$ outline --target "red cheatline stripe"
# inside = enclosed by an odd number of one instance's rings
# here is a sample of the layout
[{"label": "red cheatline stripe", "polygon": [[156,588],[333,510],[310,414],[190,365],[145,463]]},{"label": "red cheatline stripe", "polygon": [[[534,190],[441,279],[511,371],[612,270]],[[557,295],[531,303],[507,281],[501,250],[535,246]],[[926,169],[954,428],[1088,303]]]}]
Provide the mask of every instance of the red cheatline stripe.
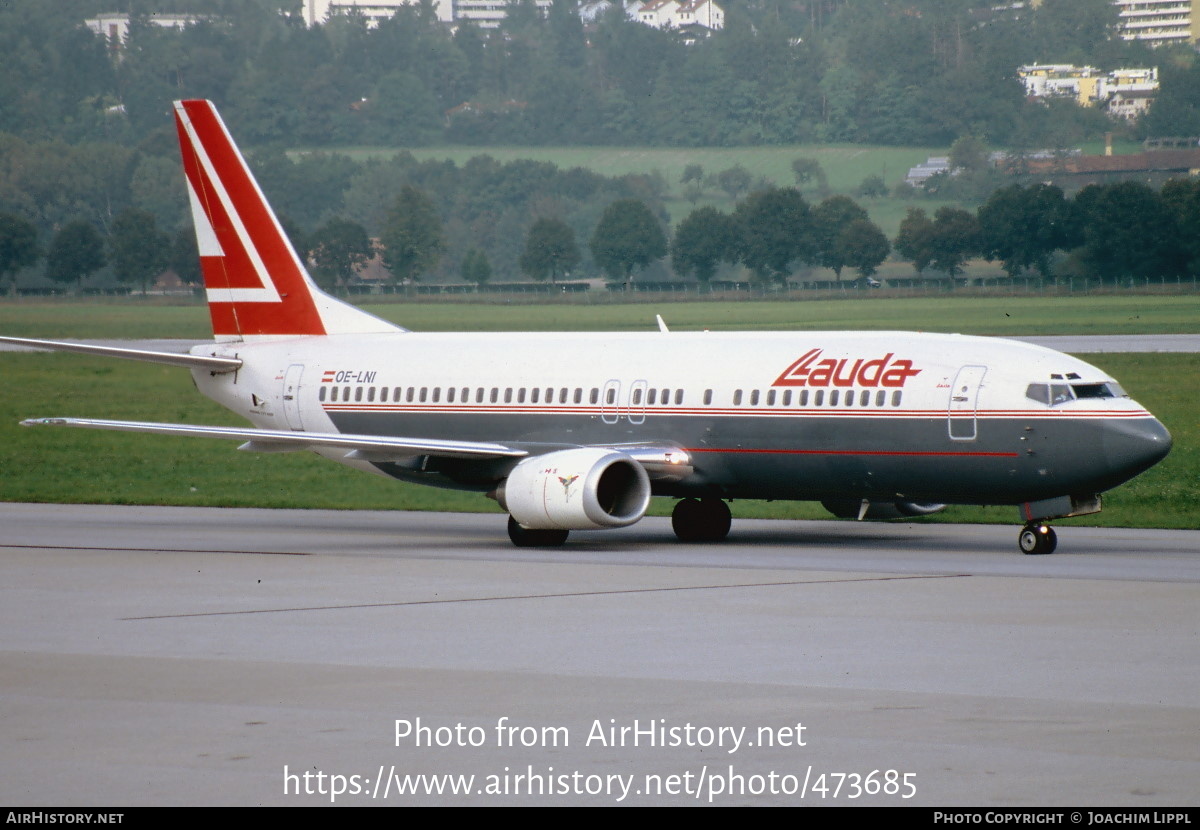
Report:
[{"label": "red cheatline stripe", "polygon": [[1018,457],[1020,453],[993,452],[910,451],[833,450],[789,449],[707,448],[685,448],[685,452],[694,453],[759,454],[807,455],[855,455],[878,456],[938,457]]},{"label": "red cheatline stripe", "polygon": [[[437,403],[399,405],[387,403],[349,402],[345,403],[328,401],[323,404],[324,410],[330,412],[347,412],[447,414],[606,414],[599,407],[583,405],[573,407],[551,406],[538,404],[496,405],[464,405]],[[825,417],[947,419],[946,410],[893,410],[881,411],[866,409],[851,410],[814,408],[790,410],[718,409],[689,408],[649,409],[633,411],[634,416],[658,417],[666,416],[763,417]],[[1055,420],[1076,419],[1150,418],[1149,412],[1100,411],[1063,413],[997,410],[975,414],[949,415],[956,420],[967,420],[973,417],[984,420],[1045,419]],[[607,413],[627,417],[629,411],[627,406]]]}]

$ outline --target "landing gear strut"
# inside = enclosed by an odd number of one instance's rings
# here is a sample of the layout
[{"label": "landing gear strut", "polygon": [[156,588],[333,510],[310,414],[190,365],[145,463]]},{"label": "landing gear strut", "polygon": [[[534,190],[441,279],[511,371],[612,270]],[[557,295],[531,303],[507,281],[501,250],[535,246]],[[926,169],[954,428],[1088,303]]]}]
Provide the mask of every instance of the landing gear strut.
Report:
[{"label": "landing gear strut", "polygon": [[569,530],[553,529],[528,529],[521,526],[511,515],[508,520],[508,534],[515,547],[558,547],[564,544],[569,534]]},{"label": "landing gear strut", "polygon": [[1030,523],[1023,528],[1019,536],[1019,546],[1022,552],[1027,555],[1037,555],[1054,553],[1057,543],[1055,531],[1049,526],[1039,523]]},{"label": "landing gear strut", "polygon": [[720,499],[708,497],[699,500],[692,498],[684,499],[677,503],[672,514],[672,527],[678,539],[684,542],[720,542],[728,535],[731,525],[731,513],[727,504]]}]

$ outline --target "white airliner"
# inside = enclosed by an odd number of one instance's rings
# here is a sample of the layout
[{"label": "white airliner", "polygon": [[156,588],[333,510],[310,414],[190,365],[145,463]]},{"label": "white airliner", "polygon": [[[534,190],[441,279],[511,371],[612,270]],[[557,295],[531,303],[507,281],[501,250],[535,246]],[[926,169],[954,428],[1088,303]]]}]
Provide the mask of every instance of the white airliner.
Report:
[{"label": "white airliner", "polygon": [[251,421],[253,427],[239,428],[44,417],[22,422],[241,440],[241,449],[269,452],[310,450],[339,463],[399,479],[488,494],[509,513],[508,534],[517,546],[562,545],[570,530],[624,527],[642,519],[652,495],[679,497],[671,522],[681,541],[720,541],[731,528],[727,498],[817,500],[841,518],[894,518],[932,513],[947,504],[1016,505],[1025,524],[1018,543],[1025,553],[1050,553],[1057,543],[1045,520],[1099,511],[1100,494],[1145,470],[1167,455],[1172,441],[1166,429],[1102,370],[1053,350],[1002,339],[900,332],[683,333],[664,330],[643,333],[423,334],[404,330],[321,292],[309,277],[211,102],[177,101],[175,112],[215,341],[178,354],[9,338],[8,342],[188,367],[200,391]]}]

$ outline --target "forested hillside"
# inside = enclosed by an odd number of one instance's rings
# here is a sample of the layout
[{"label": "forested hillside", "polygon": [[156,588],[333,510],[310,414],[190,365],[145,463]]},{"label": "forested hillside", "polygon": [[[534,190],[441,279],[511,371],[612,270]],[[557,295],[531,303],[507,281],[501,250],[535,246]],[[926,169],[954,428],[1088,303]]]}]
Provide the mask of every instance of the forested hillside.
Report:
[{"label": "forested hillside", "polygon": [[[432,143],[617,144],[704,146],[817,142],[946,145],[969,133],[1001,147],[1064,146],[1112,128],[1101,114],[1066,101],[1051,107],[1026,101],[1014,69],[1028,62],[1083,62],[1103,69],[1161,63],[1164,94],[1144,129],[1170,135],[1200,133],[1200,79],[1191,48],[1158,52],[1111,37],[1117,13],[1107,0],[1045,0],[1035,12],[957,0],[727,0],[727,28],[690,46],[676,36],[629,21],[616,8],[585,30],[574,0],[555,0],[544,20],[529,0],[512,0],[507,24],[499,31],[439,24],[428,7],[412,6],[374,30],[360,18],[341,16],[313,29],[278,11],[284,0],[16,0],[0,5],[0,131],[27,138],[143,144],[166,132],[169,101],[181,97],[211,97],[244,141],[314,146],[378,145],[408,146]],[[119,57],[80,25],[87,16],[113,10],[134,11],[135,24]],[[157,11],[185,11],[207,17],[182,31],[147,24],[144,15]]]}]

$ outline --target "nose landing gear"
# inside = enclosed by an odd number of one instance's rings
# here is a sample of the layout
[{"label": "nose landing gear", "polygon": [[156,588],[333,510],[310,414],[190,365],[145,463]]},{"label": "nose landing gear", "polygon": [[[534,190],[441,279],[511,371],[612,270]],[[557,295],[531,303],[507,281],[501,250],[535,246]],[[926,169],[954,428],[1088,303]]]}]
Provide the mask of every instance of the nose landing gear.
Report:
[{"label": "nose landing gear", "polygon": [[1027,555],[1040,555],[1053,553],[1056,548],[1057,541],[1055,531],[1047,525],[1040,523],[1029,523],[1020,531],[1018,543],[1022,552]]}]

